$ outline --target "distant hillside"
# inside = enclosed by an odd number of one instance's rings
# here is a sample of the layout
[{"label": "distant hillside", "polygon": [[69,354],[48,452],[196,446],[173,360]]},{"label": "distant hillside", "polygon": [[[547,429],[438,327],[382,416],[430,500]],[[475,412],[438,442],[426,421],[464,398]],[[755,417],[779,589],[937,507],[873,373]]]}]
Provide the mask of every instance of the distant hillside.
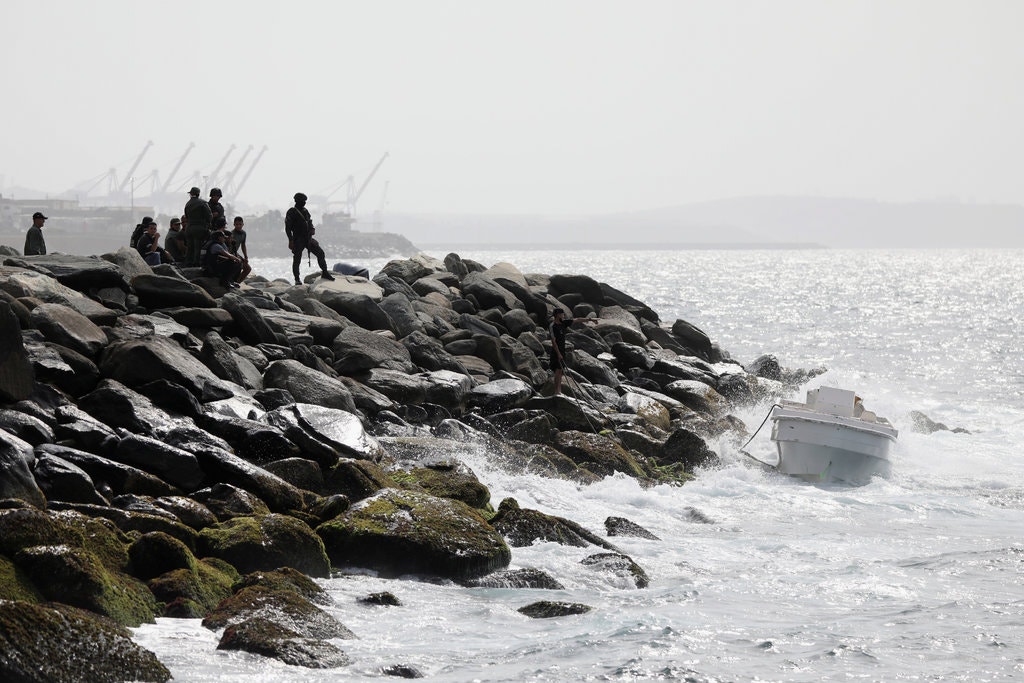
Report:
[{"label": "distant hillside", "polygon": [[797,197],[744,197],[627,213],[580,217],[556,217],[536,215],[448,215],[390,214],[386,217],[387,229],[402,234],[416,244],[484,245],[489,244],[554,245],[627,245],[637,247],[664,248],[669,245],[720,246],[795,244],[839,247],[1024,247],[1024,206],[943,202],[895,203],[856,199]]}]

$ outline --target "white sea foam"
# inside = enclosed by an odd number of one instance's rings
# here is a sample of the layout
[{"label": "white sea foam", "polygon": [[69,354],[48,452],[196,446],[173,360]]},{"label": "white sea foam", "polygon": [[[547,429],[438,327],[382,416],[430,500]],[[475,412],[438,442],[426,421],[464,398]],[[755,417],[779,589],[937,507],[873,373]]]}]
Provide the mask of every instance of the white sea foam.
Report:
[{"label": "white sea foam", "polygon": [[[527,272],[585,272],[649,303],[668,322],[680,317],[695,323],[744,363],[771,351],[788,367],[829,367],[814,383],[855,388],[871,409],[890,418],[901,431],[892,476],[861,487],[813,486],[762,470],[726,439],[713,443],[723,462],[684,487],[643,488],[620,475],[589,486],[497,471],[483,454],[467,455],[467,462],[490,488],[494,502],[513,495],[521,505],[568,517],[601,534],[608,515],[627,517],[662,539],[609,538],[639,563],[651,577],[651,587],[640,591],[578,564],[596,550],[545,543],[513,550],[513,567],[540,567],[566,585],[563,591],[477,589],[360,575],[323,582],[335,598],[334,612],[360,639],[337,642],[355,661],[343,670],[321,672],[289,667],[255,656],[214,651],[217,636],[192,621],[166,620],[137,630],[137,641],[157,652],[179,681],[338,681],[377,678],[383,665],[411,664],[436,681],[691,680],[807,681],[924,679],[991,680],[1024,676],[1024,448],[1024,344],[1020,341],[1022,253],[977,251],[821,251],[779,252],[538,252],[461,254],[484,264],[509,261]],[[595,608],[585,615],[549,620],[529,620],[516,609],[540,598],[580,602]],[[913,409],[971,433],[914,434],[909,417]],[[358,596],[390,590],[405,606],[369,608],[356,604]],[[746,450],[765,461],[774,458],[766,427]],[[738,411],[752,431],[763,420],[767,404]],[[258,263],[257,270],[287,276],[290,263],[281,259]],[[691,508],[714,523],[696,521]]]}]

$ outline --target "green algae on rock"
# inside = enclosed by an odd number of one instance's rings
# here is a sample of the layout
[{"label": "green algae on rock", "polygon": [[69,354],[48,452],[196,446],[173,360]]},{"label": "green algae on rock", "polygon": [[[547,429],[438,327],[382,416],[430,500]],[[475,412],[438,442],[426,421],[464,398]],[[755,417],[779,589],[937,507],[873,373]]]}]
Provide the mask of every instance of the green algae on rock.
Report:
[{"label": "green algae on rock", "polygon": [[384,489],[368,499],[361,501],[335,519],[320,525],[316,530],[323,540],[333,563],[337,566],[349,566],[369,568],[387,575],[420,574],[455,579],[473,578],[506,567],[511,560],[511,552],[500,534],[491,527],[478,512],[461,502],[411,491]]}]

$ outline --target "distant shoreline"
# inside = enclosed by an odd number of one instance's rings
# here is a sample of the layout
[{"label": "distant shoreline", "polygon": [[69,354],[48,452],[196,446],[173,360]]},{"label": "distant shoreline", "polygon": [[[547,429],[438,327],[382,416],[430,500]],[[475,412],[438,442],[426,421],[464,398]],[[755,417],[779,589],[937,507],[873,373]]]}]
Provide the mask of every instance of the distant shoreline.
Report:
[{"label": "distant shoreline", "polygon": [[593,243],[589,244],[571,243],[459,243],[445,242],[443,243],[423,243],[419,245],[425,250],[440,248],[451,248],[480,251],[512,250],[531,251],[569,250],[574,251],[602,251],[613,250],[636,251],[663,250],[683,251],[690,250],[797,250],[830,249],[824,244],[799,242],[789,243],[673,243],[669,242],[647,243]]}]

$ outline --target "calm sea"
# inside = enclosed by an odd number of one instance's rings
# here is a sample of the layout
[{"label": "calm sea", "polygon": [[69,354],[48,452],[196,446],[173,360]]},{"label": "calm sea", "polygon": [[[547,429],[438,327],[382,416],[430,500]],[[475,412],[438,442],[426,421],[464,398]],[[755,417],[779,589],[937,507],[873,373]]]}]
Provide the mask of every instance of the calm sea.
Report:
[{"label": "calm sea", "polygon": [[[522,505],[572,519],[601,534],[608,515],[626,517],[655,533],[662,540],[615,539],[651,576],[651,587],[640,591],[585,570],[579,560],[595,551],[547,543],[513,550],[512,567],[543,568],[566,586],[564,592],[478,589],[360,575],[324,581],[335,599],[333,611],[360,639],[338,643],[354,660],[347,668],[324,672],[299,669],[250,655],[215,651],[218,636],[193,621],[164,619],[136,630],[137,641],[156,652],[178,681],[340,681],[382,678],[381,666],[411,664],[433,681],[795,681],[998,680],[1024,678],[1024,294],[1024,252],[1020,251],[807,251],[547,252],[460,252],[486,265],[509,261],[525,272],[590,274],[650,304],[668,324],[679,317],[698,325],[743,364],[770,352],[789,368],[827,367],[806,389],[823,384],[855,389],[870,408],[900,428],[892,476],[857,488],[811,485],[758,469],[726,442],[714,443],[724,462],[684,487],[643,489],[621,476],[587,487],[533,477],[509,476],[490,467],[485,454],[466,454],[466,461],[490,488],[494,502],[513,495]],[[595,608],[586,615],[550,620],[529,620],[515,610],[540,598],[584,603]],[[969,433],[914,434],[908,415],[914,410]],[[366,608],[356,598],[386,589],[405,603],[399,608]],[[256,260],[258,273],[287,277],[290,265],[283,259]],[[766,427],[748,448],[759,459],[775,459]],[[739,412],[752,431],[762,422],[768,404]],[[691,507],[714,523],[695,522]],[[384,260],[365,263],[376,273]]]}]

